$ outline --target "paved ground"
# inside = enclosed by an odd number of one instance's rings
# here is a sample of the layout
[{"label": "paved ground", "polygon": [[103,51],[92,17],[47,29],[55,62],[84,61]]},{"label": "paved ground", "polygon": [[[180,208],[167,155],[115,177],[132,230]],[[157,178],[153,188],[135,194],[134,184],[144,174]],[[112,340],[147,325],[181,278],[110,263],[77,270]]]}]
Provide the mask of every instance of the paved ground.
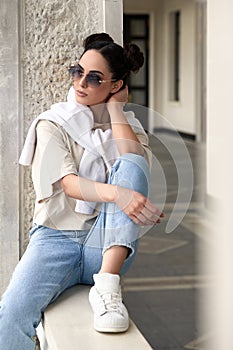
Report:
[{"label": "paved ground", "polygon": [[[194,179],[194,186],[191,203],[185,217],[172,233],[168,234],[165,233],[167,223],[174,207],[177,198],[178,176],[179,171],[187,175],[190,169],[187,169],[188,164],[185,159],[185,153],[182,153],[181,141],[174,136],[168,135],[163,140],[164,145],[155,136],[151,137],[152,150],[158,160],[157,169],[161,165],[167,183],[166,203],[164,209],[166,216],[162,223],[151,229],[142,237],[137,257],[132,267],[125,277],[124,299],[132,318],[153,348],[159,350],[201,349],[205,340],[205,336],[200,328],[197,310],[200,305],[199,295],[208,285],[208,279],[200,268],[201,260],[201,253],[207,244],[204,233],[204,227],[200,217],[203,206],[203,199],[205,176],[204,146],[192,141],[185,141],[193,165]],[[159,201],[163,196],[156,187],[156,183],[162,180],[152,177],[152,197]],[[184,202],[180,204],[176,214],[178,221],[186,204]],[[188,191],[184,183],[180,191]],[[175,161],[171,155],[171,151],[175,156]],[[181,161],[177,168],[177,159]],[[179,167],[183,160],[183,167]],[[178,153],[173,153],[175,149]]]}]

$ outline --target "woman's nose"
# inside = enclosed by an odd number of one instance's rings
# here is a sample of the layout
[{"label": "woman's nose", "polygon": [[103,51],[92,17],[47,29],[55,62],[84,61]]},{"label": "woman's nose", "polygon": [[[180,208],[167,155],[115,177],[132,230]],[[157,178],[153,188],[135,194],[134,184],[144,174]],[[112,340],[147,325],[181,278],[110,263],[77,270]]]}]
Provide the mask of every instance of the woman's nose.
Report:
[{"label": "woman's nose", "polygon": [[82,76],[84,77],[81,77],[79,82],[79,86],[83,87],[87,87],[86,76]]}]

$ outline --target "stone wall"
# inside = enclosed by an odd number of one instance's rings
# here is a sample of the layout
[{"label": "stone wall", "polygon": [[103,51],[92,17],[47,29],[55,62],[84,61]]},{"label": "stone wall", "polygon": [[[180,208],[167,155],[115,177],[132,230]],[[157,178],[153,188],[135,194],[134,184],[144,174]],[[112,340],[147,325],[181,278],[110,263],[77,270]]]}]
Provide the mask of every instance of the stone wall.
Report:
[{"label": "stone wall", "polygon": [[[91,33],[101,31],[101,10],[100,1],[92,0],[42,0],[38,1],[32,0],[25,0],[21,11],[23,18],[22,24],[23,28],[22,55],[23,79],[23,110],[24,138],[32,120],[40,113],[49,108],[51,104],[57,102],[65,100],[68,89],[71,83],[67,70],[69,65],[77,60],[82,50],[82,42],[85,37]],[[21,237],[21,251],[23,252],[27,244],[27,240],[28,230],[31,228],[34,205],[34,193],[31,178],[31,173],[30,168],[24,168],[23,173],[23,202],[24,210],[23,214],[24,222]]]},{"label": "stone wall", "polygon": [[20,132],[19,113],[19,99],[18,56],[18,14],[17,9],[18,7],[17,0],[7,1],[9,0],[1,0],[0,3],[0,107],[0,201],[0,296],[8,282],[13,269],[19,258],[18,232],[19,228],[19,168],[17,162],[19,154],[19,136]]}]

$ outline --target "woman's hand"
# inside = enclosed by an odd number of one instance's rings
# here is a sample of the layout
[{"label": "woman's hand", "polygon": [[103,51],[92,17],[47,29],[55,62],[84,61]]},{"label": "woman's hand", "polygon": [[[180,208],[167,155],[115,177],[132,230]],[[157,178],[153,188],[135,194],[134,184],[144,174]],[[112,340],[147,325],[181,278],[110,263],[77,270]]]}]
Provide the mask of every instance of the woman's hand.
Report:
[{"label": "woman's hand", "polygon": [[122,103],[123,107],[128,101],[128,88],[127,85],[124,89],[120,90],[112,95],[111,96],[108,101],[107,104],[107,108],[111,107],[111,103],[115,103],[117,102],[120,106]]},{"label": "woman's hand", "polygon": [[106,104],[108,112],[109,112],[111,125],[113,138],[115,139],[118,150],[120,155],[127,153],[131,153],[140,155],[144,155],[144,149],[132,128],[131,127],[123,111],[123,108],[128,99],[128,87],[126,86],[125,88],[112,95]]},{"label": "woman's hand", "polygon": [[132,190],[117,186],[116,191],[117,193],[115,202],[119,207],[123,211],[124,211],[127,216],[137,224],[142,226],[147,225],[152,225],[160,223],[160,218],[164,217],[164,214],[146,197],[140,193]]}]

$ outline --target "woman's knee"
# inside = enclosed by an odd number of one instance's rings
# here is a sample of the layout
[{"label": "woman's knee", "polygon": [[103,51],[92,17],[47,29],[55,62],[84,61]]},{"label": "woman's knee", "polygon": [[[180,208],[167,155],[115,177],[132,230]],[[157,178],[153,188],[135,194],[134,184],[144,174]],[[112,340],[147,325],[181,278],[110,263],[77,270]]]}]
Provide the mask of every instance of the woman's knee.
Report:
[{"label": "woman's knee", "polygon": [[137,191],[147,196],[149,191],[149,184],[150,180],[148,163],[144,157],[134,154],[128,153],[123,155],[117,160],[113,166],[109,182],[124,187]]},{"label": "woman's knee", "polygon": [[138,167],[148,178],[149,176],[149,165],[145,157],[137,154],[129,153],[125,153],[119,157],[117,161],[119,161],[120,165],[121,170],[122,169],[125,167],[126,167],[127,171],[129,167],[136,168]]}]

